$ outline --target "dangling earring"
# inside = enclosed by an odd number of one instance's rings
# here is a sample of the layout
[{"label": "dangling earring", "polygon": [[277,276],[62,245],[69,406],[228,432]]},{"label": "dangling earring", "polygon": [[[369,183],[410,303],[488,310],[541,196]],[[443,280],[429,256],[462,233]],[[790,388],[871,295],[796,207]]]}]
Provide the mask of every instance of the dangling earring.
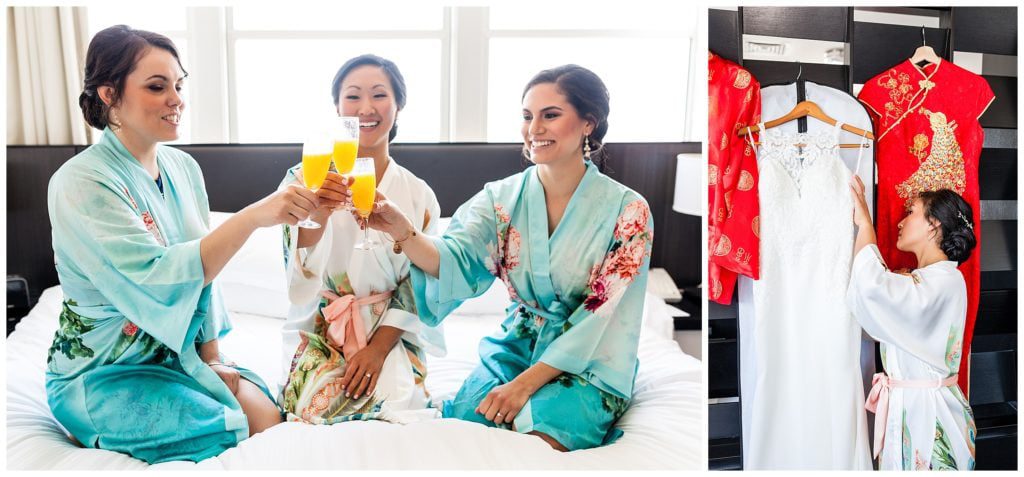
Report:
[{"label": "dangling earring", "polygon": [[589,142],[589,135],[585,135],[584,145],[584,149],[583,156],[586,161],[590,161],[591,159],[591,148]]}]

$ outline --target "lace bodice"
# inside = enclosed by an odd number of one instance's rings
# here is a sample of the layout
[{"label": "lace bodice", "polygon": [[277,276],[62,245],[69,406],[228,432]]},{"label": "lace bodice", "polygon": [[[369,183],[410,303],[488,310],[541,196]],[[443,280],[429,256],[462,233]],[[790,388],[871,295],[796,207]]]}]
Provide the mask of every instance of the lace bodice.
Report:
[{"label": "lace bodice", "polygon": [[837,122],[834,129],[792,134],[778,129],[765,129],[762,122],[761,145],[760,157],[762,161],[769,160],[779,162],[793,180],[799,194],[801,187],[801,180],[805,172],[824,157],[838,160],[838,138],[843,123]]}]

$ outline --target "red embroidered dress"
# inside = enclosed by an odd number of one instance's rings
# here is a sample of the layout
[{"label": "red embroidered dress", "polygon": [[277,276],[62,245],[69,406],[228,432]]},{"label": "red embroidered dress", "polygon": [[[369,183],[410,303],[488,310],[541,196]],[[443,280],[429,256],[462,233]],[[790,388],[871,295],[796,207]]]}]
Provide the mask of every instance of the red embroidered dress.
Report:
[{"label": "red embroidered dress", "polygon": [[708,271],[710,299],[721,304],[730,304],[738,273],[758,279],[759,250],[758,229],[759,225],[758,178],[756,158],[754,152],[744,139],[736,135],[737,129],[760,122],[760,85],[747,70],[710,52],[708,59],[709,124],[708,153],[709,215],[708,219],[709,255]]},{"label": "red embroidered dress", "polygon": [[[898,224],[910,204],[920,191],[946,188],[956,191],[972,206],[974,218],[973,228],[978,245],[968,260],[959,266],[967,284],[968,309],[963,336],[962,354],[968,357],[979,300],[981,225],[978,183],[978,162],[984,134],[978,120],[995,97],[985,79],[948,61],[919,67],[907,60],[866,82],[858,97],[870,110],[877,140],[877,164],[878,182],[876,223],[878,246],[888,266],[894,270],[903,268],[914,269],[917,265],[915,255],[897,250]],[[969,359],[962,359],[960,366],[959,385],[966,393],[969,381]]]}]

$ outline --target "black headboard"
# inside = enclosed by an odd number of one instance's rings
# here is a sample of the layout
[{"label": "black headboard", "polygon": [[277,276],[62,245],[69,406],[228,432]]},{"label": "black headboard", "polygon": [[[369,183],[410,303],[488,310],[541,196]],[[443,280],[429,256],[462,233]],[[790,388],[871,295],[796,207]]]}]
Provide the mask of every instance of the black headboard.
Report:
[{"label": "black headboard", "polygon": [[[676,213],[671,210],[677,153],[700,153],[700,143],[615,143],[606,145],[607,159],[602,166],[604,172],[643,195],[651,206],[656,228],[652,266],[666,268],[680,286],[700,283],[701,235],[700,218]],[[53,263],[50,226],[46,204],[46,188],[50,177],[61,164],[86,146],[7,146],[8,197],[7,273],[27,278],[34,302],[42,290],[58,283]],[[521,157],[519,144],[446,143],[442,144],[394,144],[390,151],[396,161],[426,181],[436,193],[444,215],[449,216],[487,182],[502,178],[525,169],[529,164]],[[218,144],[175,146],[195,157],[203,171],[212,210],[234,212],[271,192],[282,180],[285,170],[300,161],[301,144]],[[700,181],[695,176],[692,186],[699,187]]]}]

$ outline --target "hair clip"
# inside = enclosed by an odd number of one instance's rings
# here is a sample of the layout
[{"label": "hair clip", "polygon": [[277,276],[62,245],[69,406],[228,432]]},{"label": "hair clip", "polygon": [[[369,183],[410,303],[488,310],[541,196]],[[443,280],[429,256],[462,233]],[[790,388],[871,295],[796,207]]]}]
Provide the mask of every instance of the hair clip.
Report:
[{"label": "hair clip", "polygon": [[965,225],[973,231],[973,224],[961,213],[963,212],[958,211],[957,214],[959,218],[963,221]]}]

